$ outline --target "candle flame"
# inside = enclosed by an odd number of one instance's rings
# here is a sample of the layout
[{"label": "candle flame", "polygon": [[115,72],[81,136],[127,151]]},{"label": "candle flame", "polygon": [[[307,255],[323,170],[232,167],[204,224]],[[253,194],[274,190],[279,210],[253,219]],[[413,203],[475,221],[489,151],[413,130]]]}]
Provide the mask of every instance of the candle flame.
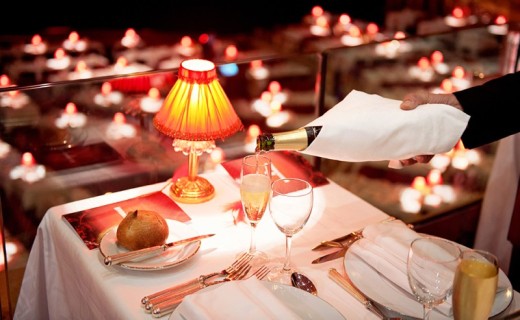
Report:
[{"label": "candle flame", "polygon": [[126,123],[126,119],[124,114],[121,112],[116,112],[114,115],[113,119],[114,123],[118,124],[119,125],[124,124]]},{"label": "candle flame", "polygon": [[507,23],[507,19],[504,15],[500,15],[498,16],[497,16],[495,20],[495,24],[500,25],[505,24]]},{"label": "candle flame", "polygon": [[379,32],[379,28],[377,24],[375,23],[369,23],[366,28],[367,33],[370,35],[374,35],[378,33]]},{"label": "candle flame", "polygon": [[446,92],[450,93],[454,90],[452,81],[449,79],[444,79],[441,83],[441,89],[442,89]]},{"label": "candle flame", "polygon": [[452,73],[453,77],[459,79],[463,79],[465,76],[465,72],[464,68],[460,66],[456,66],[453,71]]},{"label": "candle flame", "polygon": [[325,28],[329,26],[328,19],[324,16],[320,16],[316,18],[316,24],[317,26]]},{"label": "candle flame", "polygon": [[236,46],[234,45],[228,45],[225,50],[225,54],[226,58],[231,59],[236,59],[238,55],[238,50]]},{"label": "candle flame", "polygon": [[117,59],[116,63],[116,67],[124,67],[128,65],[128,60],[123,56],[121,56]]},{"label": "candle flame", "polygon": [[349,28],[349,35],[353,37],[360,37],[361,33],[360,28],[356,26],[351,26],[353,27]]},{"label": "candle flame", "polygon": [[272,99],[272,93],[268,91],[264,91],[264,93],[263,91],[260,97],[261,100],[267,103],[269,103]]},{"label": "candle flame", "polygon": [[67,104],[65,108],[65,113],[69,115],[72,115],[76,113],[77,112],[77,108],[75,104],[72,102],[67,103]]},{"label": "candle flame", "polygon": [[23,152],[21,163],[24,166],[32,166],[36,163],[34,158],[32,154],[29,152],[25,152],[24,154]]},{"label": "candle flame", "polygon": [[159,99],[160,97],[160,93],[158,89],[154,87],[150,88],[148,92],[148,96],[153,99]]},{"label": "candle flame", "polygon": [[84,72],[88,70],[88,67],[85,61],[83,60],[79,60],[81,61],[78,61],[76,66],[75,71],[79,73]]},{"label": "candle flame", "polygon": [[413,181],[412,184],[412,188],[421,192],[422,193],[427,189],[427,185],[425,177],[421,176],[416,176]]},{"label": "candle flame", "polygon": [[444,58],[442,51],[436,50],[431,54],[431,61],[435,64],[442,62],[443,62]]},{"label": "candle flame", "polygon": [[74,31],[73,31],[69,34],[68,39],[69,41],[73,43],[77,42],[79,39],[80,38],[78,32]]},{"label": "candle flame", "polygon": [[191,37],[187,36],[183,36],[180,41],[181,46],[186,47],[191,47],[193,45],[193,41]]},{"label": "candle flame", "polygon": [[66,53],[64,49],[62,48],[58,48],[55,52],[54,57],[57,59],[61,59],[65,57]]},{"label": "candle flame", "polygon": [[250,62],[250,68],[254,69],[262,67],[263,63],[263,61],[261,60],[254,60]]},{"label": "candle flame", "polygon": [[133,28],[128,28],[125,32],[125,37],[132,38],[136,37],[137,33],[136,32]]},{"label": "candle flame", "polygon": [[464,17],[464,12],[462,8],[457,6],[453,9],[452,14],[455,18],[460,18]]},{"label": "candle flame", "polygon": [[253,124],[248,127],[247,134],[248,137],[256,137],[261,134],[261,130],[259,126],[255,124]]},{"label": "candle flame", "polygon": [[42,38],[39,34],[35,34],[35,36],[34,34],[31,40],[31,44],[35,46],[40,45],[42,42]]},{"label": "candle flame", "polygon": [[208,34],[206,33],[201,34],[198,38],[198,40],[200,44],[204,44],[208,43],[208,42],[210,38]]},{"label": "candle flame", "polygon": [[110,82],[105,82],[102,84],[101,91],[102,95],[106,96],[106,95],[110,94],[112,90],[112,86]]},{"label": "candle flame", "polygon": [[351,17],[347,14],[343,13],[345,14],[341,14],[339,18],[339,22],[344,25],[350,24],[351,22]]},{"label": "candle flame", "polygon": [[428,69],[430,66],[430,62],[428,58],[426,57],[421,57],[417,63],[419,68],[423,70]]},{"label": "candle flame", "polygon": [[281,90],[281,84],[277,81],[271,81],[268,86],[268,90],[274,95],[280,92]]},{"label": "candle flame", "polygon": [[10,85],[11,83],[10,79],[6,74],[2,74],[0,77],[0,87],[5,87]]},{"label": "candle flame", "polygon": [[318,5],[316,5],[311,9],[311,13],[314,18],[315,16],[315,18],[323,15],[324,11],[322,7]]},{"label": "candle flame", "polygon": [[435,185],[442,184],[443,180],[441,171],[438,169],[431,169],[426,178],[428,185],[432,186]]},{"label": "candle flame", "polygon": [[401,31],[397,31],[394,35],[394,39],[397,39],[398,40],[406,38],[406,37],[405,33]]}]

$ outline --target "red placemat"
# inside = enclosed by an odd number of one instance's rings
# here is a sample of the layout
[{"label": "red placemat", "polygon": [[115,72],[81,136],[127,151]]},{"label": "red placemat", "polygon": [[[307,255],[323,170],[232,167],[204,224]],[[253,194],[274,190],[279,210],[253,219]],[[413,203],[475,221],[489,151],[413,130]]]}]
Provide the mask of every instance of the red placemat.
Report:
[{"label": "red placemat", "polygon": [[119,206],[123,211],[127,212],[135,210],[149,210],[157,212],[167,219],[171,219],[183,222],[187,222],[191,219],[177,204],[161,191],[157,191],[146,195],[94,208],[63,215],[63,217],[73,228],[89,249],[97,248],[104,233],[114,226],[119,224],[123,217],[114,209]]}]

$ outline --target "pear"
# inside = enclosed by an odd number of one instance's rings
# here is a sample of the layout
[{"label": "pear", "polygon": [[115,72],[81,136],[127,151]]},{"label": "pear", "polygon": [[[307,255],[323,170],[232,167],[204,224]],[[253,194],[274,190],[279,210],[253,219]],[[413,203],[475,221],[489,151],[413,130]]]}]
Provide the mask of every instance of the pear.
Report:
[{"label": "pear", "polygon": [[118,226],[116,234],[118,244],[129,250],[136,250],[158,245],[164,244],[169,234],[169,229],[166,220],[158,213],[154,211],[144,210],[133,210],[135,211],[128,212]]}]

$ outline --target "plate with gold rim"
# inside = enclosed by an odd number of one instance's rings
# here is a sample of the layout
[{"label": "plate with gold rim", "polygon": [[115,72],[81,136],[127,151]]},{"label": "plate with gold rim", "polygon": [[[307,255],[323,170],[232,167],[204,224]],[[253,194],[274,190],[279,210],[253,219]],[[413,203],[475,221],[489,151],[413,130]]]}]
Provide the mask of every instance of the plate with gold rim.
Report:
[{"label": "plate with gold rim", "polygon": [[[135,260],[122,263],[117,265],[126,269],[144,271],[153,271],[166,269],[174,267],[186,262],[194,256],[199,251],[201,244],[201,240],[184,245],[173,247],[166,250],[162,253],[156,256],[139,261]],[[100,252],[103,257],[129,251],[117,243],[117,225],[107,232],[101,239],[99,247]],[[193,228],[186,224],[175,220],[166,219],[169,230],[169,235],[166,242],[170,242],[196,236],[197,232]]]}]

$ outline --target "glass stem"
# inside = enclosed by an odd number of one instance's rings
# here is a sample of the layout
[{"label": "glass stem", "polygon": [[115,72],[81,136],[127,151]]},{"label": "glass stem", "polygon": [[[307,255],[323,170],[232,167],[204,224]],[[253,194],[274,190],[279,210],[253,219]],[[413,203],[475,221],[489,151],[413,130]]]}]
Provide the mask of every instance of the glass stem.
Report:
[{"label": "glass stem", "polygon": [[251,224],[251,235],[250,244],[249,253],[253,254],[254,253],[256,252],[256,239],[255,234],[256,230],[256,226],[255,224]]},{"label": "glass stem", "polygon": [[289,271],[291,270],[290,263],[291,250],[292,240],[292,236],[286,236],[286,255],[284,264],[283,269],[285,271]]}]

